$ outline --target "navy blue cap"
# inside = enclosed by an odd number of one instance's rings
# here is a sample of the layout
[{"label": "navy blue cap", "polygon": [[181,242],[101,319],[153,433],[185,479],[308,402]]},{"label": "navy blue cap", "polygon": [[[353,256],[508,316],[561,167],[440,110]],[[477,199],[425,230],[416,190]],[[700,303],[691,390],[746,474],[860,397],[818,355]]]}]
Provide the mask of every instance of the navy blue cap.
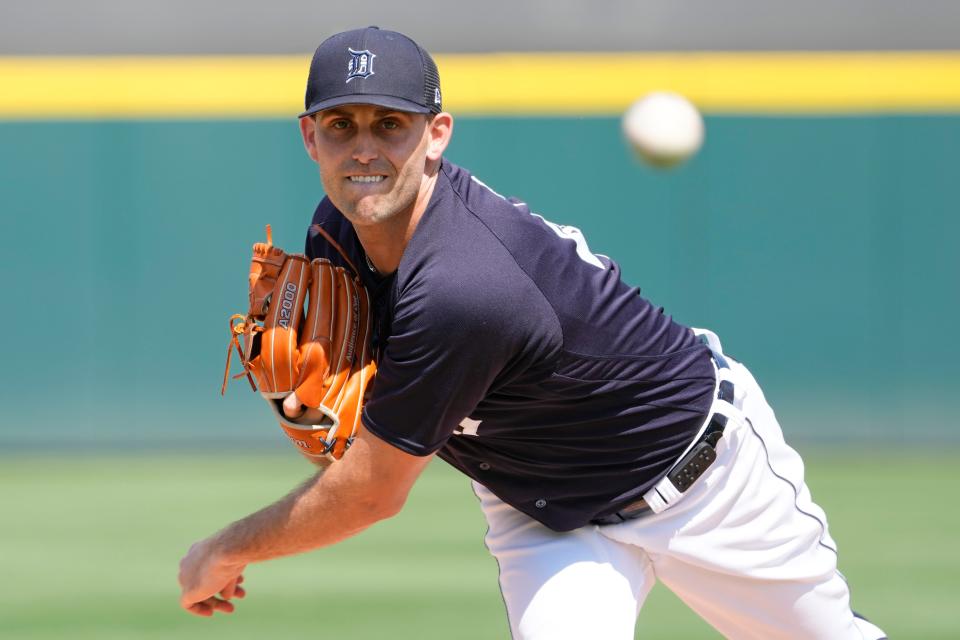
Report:
[{"label": "navy blue cap", "polygon": [[373,26],[336,34],[321,43],[313,56],[306,87],[305,110],[299,117],[307,116],[332,107],[347,104],[371,104],[407,112],[422,113],[439,113],[442,109],[439,76],[435,63],[426,51],[405,35]]}]

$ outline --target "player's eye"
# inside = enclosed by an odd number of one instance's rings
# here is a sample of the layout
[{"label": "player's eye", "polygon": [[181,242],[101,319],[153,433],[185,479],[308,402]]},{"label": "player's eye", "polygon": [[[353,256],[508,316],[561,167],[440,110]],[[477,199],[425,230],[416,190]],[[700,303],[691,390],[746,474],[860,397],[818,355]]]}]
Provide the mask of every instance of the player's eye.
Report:
[{"label": "player's eye", "polygon": [[400,123],[393,119],[386,119],[381,122],[382,128],[389,130],[394,130],[400,127]]},{"label": "player's eye", "polygon": [[350,125],[349,121],[342,119],[338,119],[333,121],[329,124],[330,128],[337,130],[347,129]]}]

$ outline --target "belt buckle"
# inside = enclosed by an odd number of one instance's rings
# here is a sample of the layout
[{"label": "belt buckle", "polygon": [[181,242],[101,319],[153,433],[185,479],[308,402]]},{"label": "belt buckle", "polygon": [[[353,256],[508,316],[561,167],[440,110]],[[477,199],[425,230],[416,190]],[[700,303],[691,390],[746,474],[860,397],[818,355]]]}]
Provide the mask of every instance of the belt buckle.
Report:
[{"label": "belt buckle", "polygon": [[706,470],[716,459],[717,455],[714,446],[707,440],[703,440],[696,445],[670,472],[667,476],[679,492],[684,493]]}]

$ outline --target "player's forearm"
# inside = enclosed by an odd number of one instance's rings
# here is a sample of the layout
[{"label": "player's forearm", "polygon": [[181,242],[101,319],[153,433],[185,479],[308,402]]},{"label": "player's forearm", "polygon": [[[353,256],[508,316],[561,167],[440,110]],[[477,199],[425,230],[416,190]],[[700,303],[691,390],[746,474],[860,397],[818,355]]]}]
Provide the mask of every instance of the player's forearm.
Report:
[{"label": "player's forearm", "polygon": [[376,522],[392,515],[397,511],[369,494],[357,489],[357,484],[351,482],[351,471],[346,464],[337,464],[311,479],[277,502],[230,525],[214,536],[211,542],[214,549],[232,564],[246,564],[308,551],[337,543],[360,532]]}]

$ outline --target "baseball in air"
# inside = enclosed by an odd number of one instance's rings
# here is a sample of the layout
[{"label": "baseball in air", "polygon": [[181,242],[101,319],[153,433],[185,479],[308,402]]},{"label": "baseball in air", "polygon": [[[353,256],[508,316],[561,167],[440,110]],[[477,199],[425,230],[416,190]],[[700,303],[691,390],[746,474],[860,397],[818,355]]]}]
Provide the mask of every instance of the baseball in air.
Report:
[{"label": "baseball in air", "polygon": [[623,116],[622,126],[625,137],[636,152],[644,161],[657,168],[669,168],[680,164],[696,153],[702,145],[704,137],[704,123],[701,115],[695,106],[683,96],[670,92],[653,92],[639,99],[630,106]]}]

